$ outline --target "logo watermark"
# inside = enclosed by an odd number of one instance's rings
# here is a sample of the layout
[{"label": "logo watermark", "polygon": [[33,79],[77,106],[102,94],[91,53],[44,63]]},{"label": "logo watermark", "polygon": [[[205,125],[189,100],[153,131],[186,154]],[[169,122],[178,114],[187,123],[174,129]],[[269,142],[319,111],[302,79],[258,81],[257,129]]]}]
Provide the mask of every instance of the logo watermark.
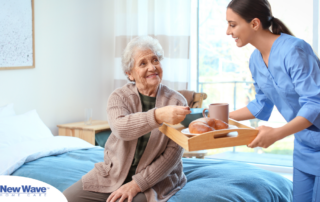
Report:
[{"label": "logo watermark", "polygon": [[29,202],[67,202],[65,196],[56,188],[44,182],[30,178],[14,176],[0,176],[0,201],[11,202],[20,201]]},{"label": "logo watermark", "polygon": [[50,188],[51,187],[34,187],[30,185],[22,185],[19,187],[12,187],[5,185],[1,185],[0,183],[0,197],[4,196],[7,197],[18,196],[18,198],[21,194],[25,194],[28,196],[33,196],[45,197],[47,192]]}]

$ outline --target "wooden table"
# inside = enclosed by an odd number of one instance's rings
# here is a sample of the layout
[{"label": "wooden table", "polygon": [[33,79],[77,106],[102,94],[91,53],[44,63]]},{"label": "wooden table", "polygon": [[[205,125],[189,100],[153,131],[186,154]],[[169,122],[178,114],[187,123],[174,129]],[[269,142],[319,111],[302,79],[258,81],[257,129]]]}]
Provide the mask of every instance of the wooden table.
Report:
[{"label": "wooden table", "polygon": [[77,137],[86,141],[93,145],[95,145],[95,134],[102,131],[109,130],[110,130],[110,127],[107,121],[95,120],[93,120],[91,124],[92,125],[85,125],[84,122],[79,122],[66,124],[58,125],[57,126],[59,129],[59,136],[68,136]]}]

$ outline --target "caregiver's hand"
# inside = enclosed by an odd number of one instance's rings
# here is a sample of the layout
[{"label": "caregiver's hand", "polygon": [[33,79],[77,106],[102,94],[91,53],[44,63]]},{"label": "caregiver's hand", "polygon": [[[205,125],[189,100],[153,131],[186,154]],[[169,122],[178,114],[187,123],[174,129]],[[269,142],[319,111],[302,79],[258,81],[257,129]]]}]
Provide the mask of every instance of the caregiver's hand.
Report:
[{"label": "caregiver's hand", "polygon": [[251,148],[258,147],[267,148],[275,142],[280,139],[282,139],[281,134],[279,128],[274,128],[266,126],[260,126],[257,128],[259,131],[257,137],[247,146]]},{"label": "caregiver's hand", "polygon": [[134,180],[132,180],[132,181],[123,185],[117,190],[111,194],[108,198],[106,202],[114,202],[118,199],[120,198],[119,202],[124,202],[125,199],[128,199],[128,202],[132,202],[132,200],[141,190],[140,188]]},{"label": "caregiver's hand", "polygon": [[159,108],[155,110],[155,117],[156,121],[160,124],[164,122],[171,124],[177,124],[184,120],[187,114],[190,114],[191,112],[189,107],[181,106],[167,106],[165,107]]}]

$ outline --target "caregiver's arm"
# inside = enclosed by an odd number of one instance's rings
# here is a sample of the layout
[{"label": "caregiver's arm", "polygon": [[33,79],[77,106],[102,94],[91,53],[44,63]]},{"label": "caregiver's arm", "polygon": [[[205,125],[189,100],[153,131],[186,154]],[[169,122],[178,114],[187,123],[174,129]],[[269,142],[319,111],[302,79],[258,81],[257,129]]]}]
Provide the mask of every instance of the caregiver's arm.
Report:
[{"label": "caregiver's arm", "polygon": [[257,137],[247,146],[252,148],[256,147],[260,147],[267,148],[272,144],[277,141],[292,134],[296,133],[305,129],[311,126],[313,124],[305,118],[300,116],[298,116],[292,120],[288,123],[283,126],[278,128],[274,128],[266,126],[261,126],[257,128],[259,131]]},{"label": "caregiver's arm", "polygon": [[[265,95],[256,82],[254,82],[255,91],[256,91],[255,99],[250,102],[247,106],[238,110],[231,112],[229,115],[230,118],[235,120],[240,121],[257,118],[261,120],[263,120],[267,121],[269,118],[273,109],[274,105],[271,100],[270,101],[266,95]],[[252,77],[253,79],[254,81],[254,77]]]},{"label": "caregiver's arm", "polygon": [[233,119],[237,121],[241,121],[250,119],[254,119],[255,118],[253,114],[251,113],[247,107],[246,107],[239,109],[235,111],[229,113],[229,118]]},{"label": "caregiver's arm", "polygon": [[291,121],[283,126],[279,128],[278,129],[279,133],[282,134],[280,139],[284,138],[285,137],[303,130],[311,126],[313,124],[305,118],[301,116],[298,116]]}]

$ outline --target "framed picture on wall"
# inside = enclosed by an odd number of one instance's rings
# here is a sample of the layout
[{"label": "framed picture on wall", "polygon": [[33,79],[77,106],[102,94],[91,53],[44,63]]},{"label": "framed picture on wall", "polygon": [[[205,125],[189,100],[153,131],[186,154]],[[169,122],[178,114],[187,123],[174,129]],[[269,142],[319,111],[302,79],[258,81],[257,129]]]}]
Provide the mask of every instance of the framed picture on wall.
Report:
[{"label": "framed picture on wall", "polygon": [[34,24],[34,0],[0,0],[0,70],[14,69],[18,69],[35,68]]}]

